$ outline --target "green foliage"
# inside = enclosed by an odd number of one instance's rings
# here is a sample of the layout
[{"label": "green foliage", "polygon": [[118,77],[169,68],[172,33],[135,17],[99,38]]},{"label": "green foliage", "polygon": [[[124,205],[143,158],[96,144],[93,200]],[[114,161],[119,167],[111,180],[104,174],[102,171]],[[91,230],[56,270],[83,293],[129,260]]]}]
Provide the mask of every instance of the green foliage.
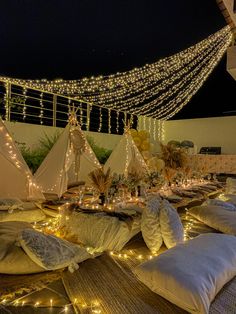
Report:
[{"label": "green foliage", "polygon": [[57,140],[60,134],[61,133],[57,131],[54,135],[50,136],[44,133],[44,137],[39,140],[40,146],[34,149],[27,148],[25,143],[17,143],[20,150],[27,164],[33,173],[36,172],[36,171],[53,146]]},{"label": "green foliage", "polygon": [[86,138],[95,154],[101,164],[105,164],[106,161],[109,157],[112,151],[113,150],[106,149],[97,145],[96,145],[94,140],[91,136],[87,136]]}]

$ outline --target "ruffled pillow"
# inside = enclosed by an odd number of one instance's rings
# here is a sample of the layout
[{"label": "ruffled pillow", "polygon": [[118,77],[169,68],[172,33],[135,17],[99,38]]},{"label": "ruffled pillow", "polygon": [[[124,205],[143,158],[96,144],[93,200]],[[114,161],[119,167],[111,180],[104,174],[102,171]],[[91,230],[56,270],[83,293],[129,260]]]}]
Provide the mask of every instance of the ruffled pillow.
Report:
[{"label": "ruffled pillow", "polygon": [[92,257],[86,250],[78,245],[76,245],[52,235],[47,235],[32,229],[23,230],[19,239],[19,243],[28,256],[37,264],[41,267],[47,270],[54,270],[66,267],[68,267],[71,272],[78,268],[77,264],[87,259]]},{"label": "ruffled pillow", "polygon": [[22,208],[23,203],[20,199],[14,198],[8,198],[10,199],[6,198],[7,199],[0,198],[0,210],[4,210],[13,211],[11,210]]},{"label": "ruffled pillow", "polygon": [[167,200],[163,200],[161,204],[160,211],[160,228],[163,239],[164,242],[167,248],[170,248],[174,246],[179,243],[182,243],[184,240],[184,233],[183,226],[181,222],[180,218],[176,210]]},{"label": "ruffled pillow", "polygon": [[153,197],[148,200],[146,208],[144,209],[142,213],[141,224],[141,230],[143,238],[147,246],[153,253],[157,252],[160,248],[163,242],[160,227],[159,212],[160,214],[160,199],[157,197]]},{"label": "ruffled pillow", "polygon": [[236,211],[236,206],[233,204],[232,203],[217,199],[209,199],[205,201],[202,205],[214,205],[223,207],[223,208],[228,210],[231,211]]}]

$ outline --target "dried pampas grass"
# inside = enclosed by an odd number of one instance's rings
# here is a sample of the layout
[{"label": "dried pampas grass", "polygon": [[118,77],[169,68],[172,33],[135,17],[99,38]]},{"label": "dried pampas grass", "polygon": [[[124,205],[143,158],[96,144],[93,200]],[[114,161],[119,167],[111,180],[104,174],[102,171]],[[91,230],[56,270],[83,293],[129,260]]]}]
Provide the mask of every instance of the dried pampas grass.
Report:
[{"label": "dried pampas grass", "polygon": [[89,173],[89,175],[90,181],[92,186],[101,193],[105,193],[109,188],[111,185],[112,181],[112,177],[110,173],[110,169],[109,167],[106,173],[105,173],[102,167]]}]

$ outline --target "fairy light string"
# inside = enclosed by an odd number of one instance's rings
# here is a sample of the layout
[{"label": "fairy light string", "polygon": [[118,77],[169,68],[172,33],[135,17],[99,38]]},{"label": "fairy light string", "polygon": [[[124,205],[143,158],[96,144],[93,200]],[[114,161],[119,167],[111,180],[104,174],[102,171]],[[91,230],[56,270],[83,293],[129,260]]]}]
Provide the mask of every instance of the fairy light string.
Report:
[{"label": "fairy light string", "polygon": [[232,40],[232,34],[229,26],[227,26],[196,44],[172,56],[167,57],[151,64],[147,64],[142,67],[136,68],[126,72],[118,73],[106,76],[101,75],[96,77],[84,78],[77,80],[63,80],[61,79],[52,81],[44,80],[29,80],[13,79],[5,77],[0,78],[6,82],[22,84],[24,86],[37,88],[41,90],[70,96],[79,99],[83,99],[93,104],[107,108],[126,112],[131,114],[140,115],[166,120],[170,118],[185,106],[206,80],[225,52]]}]

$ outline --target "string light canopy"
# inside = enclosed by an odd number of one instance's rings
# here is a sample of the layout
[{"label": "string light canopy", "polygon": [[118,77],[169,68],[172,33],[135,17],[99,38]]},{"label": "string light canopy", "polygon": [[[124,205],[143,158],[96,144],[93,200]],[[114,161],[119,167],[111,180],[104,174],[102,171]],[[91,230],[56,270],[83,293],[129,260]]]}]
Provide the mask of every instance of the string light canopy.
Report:
[{"label": "string light canopy", "polygon": [[220,60],[232,40],[231,26],[227,26],[196,44],[174,55],[162,59],[152,64],[147,64],[142,67],[133,69],[129,71],[106,76],[100,76],[87,78],[83,78],[79,80],[56,80],[52,81],[44,80],[25,80],[0,77],[4,81],[11,83],[19,84],[29,88],[36,88],[41,90],[69,96],[78,99],[82,99],[89,103],[104,107],[137,115],[141,115],[157,119],[166,120],[172,117],[186,105],[203,84]]}]

